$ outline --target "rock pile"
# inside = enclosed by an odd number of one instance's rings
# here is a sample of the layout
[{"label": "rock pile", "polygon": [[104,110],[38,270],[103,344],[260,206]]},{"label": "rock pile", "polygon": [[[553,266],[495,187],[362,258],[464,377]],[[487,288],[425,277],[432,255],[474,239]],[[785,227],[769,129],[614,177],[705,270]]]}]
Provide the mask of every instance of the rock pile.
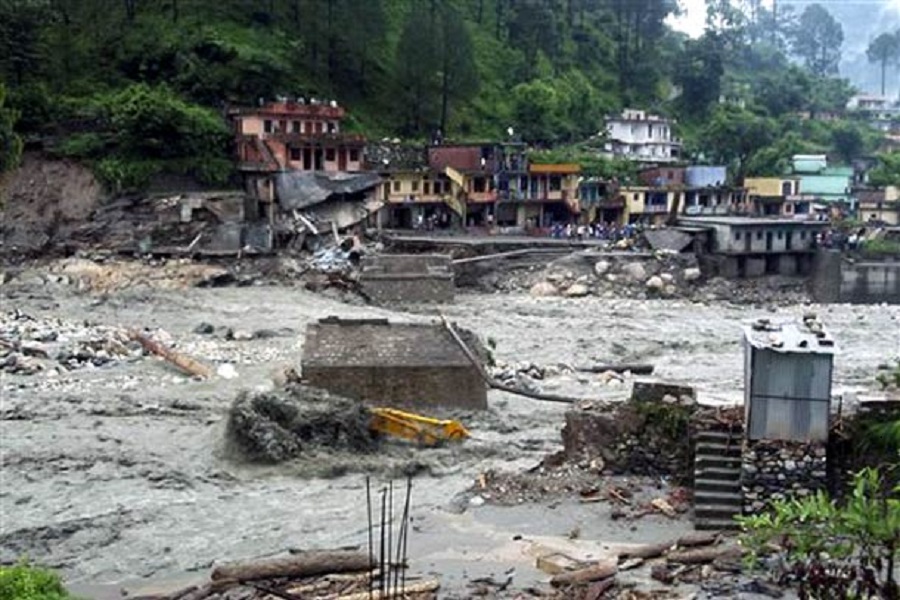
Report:
[{"label": "rock pile", "polygon": [[576,298],[587,296],[614,297],[625,296],[642,298],[661,297],[681,297],[687,295],[689,290],[702,276],[695,256],[687,254],[622,252],[600,253],[587,251],[575,253],[552,262],[542,271],[536,273],[529,285],[529,291],[534,297],[558,296]]},{"label": "rock pile", "polygon": [[758,441],[750,444],[743,453],[742,470],[742,483],[745,511],[750,514],[758,512],[766,506],[767,500],[782,499],[791,495],[806,496],[826,488],[827,481],[826,448],[824,444],[768,441]]},{"label": "rock pile", "polygon": [[145,354],[140,344],[129,339],[127,332],[121,329],[66,321],[59,319],[37,319],[18,310],[0,314],[0,371],[12,374],[29,375],[44,371],[48,377],[80,368],[94,368],[121,361],[138,359]]},{"label": "rock pile", "polygon": [[492,378],[502,384],[530,391],[537,391],[539,387],[539,382],[551,377],[574,372],[571,368],[565,365],[543,366],[528,362],[514,363],[497,362],[490,370]]},{"label": "rock pile", "polygon": [[291,384],[283,389],[255,393],[241,392],[230,408],[226,433],[231,450],[241,457],[252,462],[275,464],[298,457],[301,453],[322,448],[332,448],[369,453],[377,447],[376,435],[369,429],[370,413],[360,402],[330,394],[324,390],[298,384]]}]

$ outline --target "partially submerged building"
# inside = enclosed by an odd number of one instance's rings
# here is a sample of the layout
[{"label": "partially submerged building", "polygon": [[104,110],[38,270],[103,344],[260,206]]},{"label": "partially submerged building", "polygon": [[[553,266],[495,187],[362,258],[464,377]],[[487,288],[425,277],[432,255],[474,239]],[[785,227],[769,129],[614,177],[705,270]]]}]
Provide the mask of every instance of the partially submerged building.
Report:
[{"label": "partially submerged building", "polygon": [[446,328],[441,323],[392,323],[385,319],[348,320],[332,317],[310,324],[307,328],[301,364],[303,379],[314,386],[377,406],[418,409],[438,406],[471,409],[487,409],[487,388],[478,367],[474,365]]},{"label": "partially submerged building", "polygon": [[724,217],[683,217],[678,220],[679,225],[702,228],[710,231],[709,244],[706,249],[720,274],[726,277],[757,277],[769,273],[785,275],[807,274],[811,271],[816,245],[816,237],[828,227],[827,222],[774,218]]}]

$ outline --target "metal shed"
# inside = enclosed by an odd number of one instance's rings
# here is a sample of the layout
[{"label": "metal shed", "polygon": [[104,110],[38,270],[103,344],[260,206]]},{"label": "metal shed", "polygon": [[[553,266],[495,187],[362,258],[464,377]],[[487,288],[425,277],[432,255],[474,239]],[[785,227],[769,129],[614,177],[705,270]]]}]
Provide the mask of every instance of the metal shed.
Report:
[{"label": "metal shed", "polygon": [[774,322],[767,319],[761,319],[744,328],[745,381],[744,381],[747,433],[750,440],[826,441],[828,436],[833,364],[833,357],[837,350],[833,339],[814,315],[808,315],[801,321]]}]

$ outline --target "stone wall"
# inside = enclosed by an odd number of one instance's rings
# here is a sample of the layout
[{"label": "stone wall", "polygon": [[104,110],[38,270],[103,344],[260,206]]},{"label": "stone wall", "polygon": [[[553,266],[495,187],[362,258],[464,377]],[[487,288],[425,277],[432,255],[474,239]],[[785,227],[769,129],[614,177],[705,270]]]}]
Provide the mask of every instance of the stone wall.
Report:
[{"label": "stone wall", "polygon": [[445,303],[454,301],[455,285],[450,255],[422,255],[378,255],[364,259],[360,276],[361,289],[375,302],[379,304],[410,303]]},{"label": "stone wall", "polygon": [[837,251],[820,251],[816,257],[812,285],[813,297],[815,301],[825,303],[846,302],[860,304],[867,304],[884,302],[893,304],[900,303],[900,261],[880,261],[854,262],[846,259]]},{"label": "stone wall", "polygon": [[805,496],[827,488],[828,477],[827,470],[827,449],[824,443],[803,443],[761,440],[745,442],[742,463],[742,489],[744,496],[744,512],[748,514],[756,513],[765,508],[770,501],[785,498],[792,495]]}]

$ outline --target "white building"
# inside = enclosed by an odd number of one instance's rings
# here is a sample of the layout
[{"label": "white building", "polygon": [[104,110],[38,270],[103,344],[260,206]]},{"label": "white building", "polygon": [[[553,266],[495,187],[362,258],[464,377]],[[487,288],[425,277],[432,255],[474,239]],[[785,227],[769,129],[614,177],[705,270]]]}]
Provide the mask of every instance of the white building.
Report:
[{"label": "white building", "polygon": [[681,142],[673,136],[672,128],[675,122],[657,115],[652,115],[640,110],[626,109],[621,115],[607,118],[606,125],[608,140],[605,146],[606,153],[613,156],[626,158],[637,161],[662,163],[677,161],[680,156]]}]

